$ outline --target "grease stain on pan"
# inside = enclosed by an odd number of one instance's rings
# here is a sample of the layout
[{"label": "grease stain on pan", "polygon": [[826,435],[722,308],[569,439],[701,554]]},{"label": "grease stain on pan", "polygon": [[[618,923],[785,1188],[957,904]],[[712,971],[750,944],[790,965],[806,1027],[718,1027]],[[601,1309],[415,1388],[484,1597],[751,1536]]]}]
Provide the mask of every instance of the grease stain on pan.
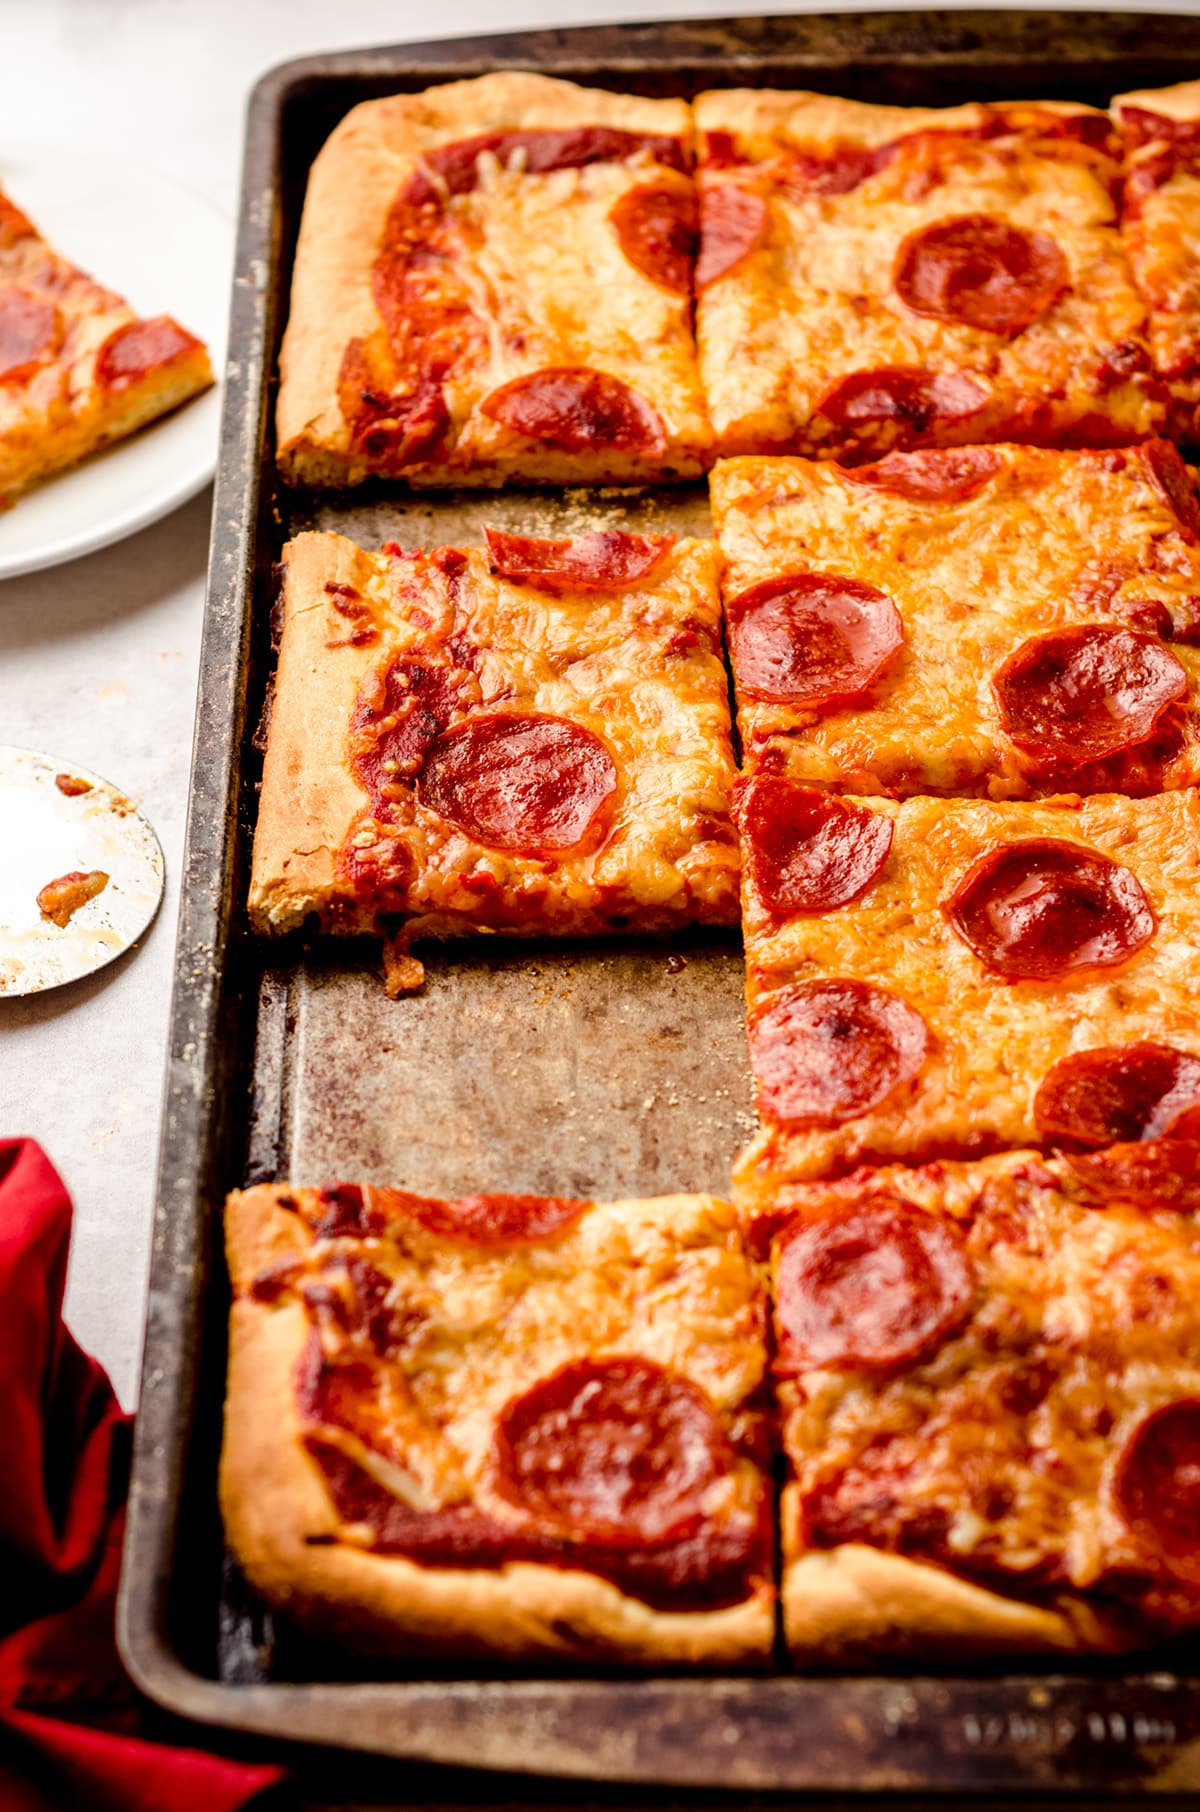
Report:
[{"label": "grease stain on pan", "polygon": [[94,772],[24,749],[0,745],[0,997],[29,994],[77,980],[112,962],[147,929],[161,902],[164,879],[163,857],[156,835],[146,818],[117,788]]}]

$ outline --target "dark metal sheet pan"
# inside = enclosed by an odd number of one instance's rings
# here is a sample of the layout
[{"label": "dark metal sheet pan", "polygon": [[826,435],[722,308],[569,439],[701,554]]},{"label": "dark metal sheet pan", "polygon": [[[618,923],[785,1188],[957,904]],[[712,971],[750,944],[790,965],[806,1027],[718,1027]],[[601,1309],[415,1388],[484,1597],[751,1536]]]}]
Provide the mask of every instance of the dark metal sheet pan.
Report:
[{"label": "dark metal sheet pan", "polygon": [[382,995],[374,951],[254,941],[242,915],[258,766],[254,739],[269,681],[271,568],[285,537],[303,527],[335,527],[370,546],[474,538],[483,518],[530,532],[565,533],[600,521],[704,529],[702,494],[404,498],[380,489],[341,500],[282,493],[273,476],[269,415],[295,235],[310,161],[332,126],[357,100],[501,67],[534,67],[586,82],[662,95],[739,82],[808,87],[904,104],[1022,96],[1106,102],[1113,91],[1200,76],[1200,18],[1074,13],[869,14],[583,29],[352,52],[289,64],[263,78],[251,100],[203,651],[141,1404],[119,1616],[121,1652],[138,1686],[168,1712],[248,1737],[325,1744],[430,1763],[752,1795],[773,1789],[1136,1794],[1200,1789],[1200,1686],[1194,1658],[1134,1669],[1100,1662],[1064,1671],[977,1666],[946,1673],[695,1678],[412,1666],[384,1678],[363,1675],[273,1626],[224,1558],[215,1495],[228,1297],[220,1246],[220,1204],[228,1187],[262,1177],[364,1176],[437,1192],[495,1188],[600,1195],[727,1186],[729,1161],[750,1125],[741,1028],[741,957],[735,936],[571,946],[490,943],[432,954],[425,993],[395,1004]]}]

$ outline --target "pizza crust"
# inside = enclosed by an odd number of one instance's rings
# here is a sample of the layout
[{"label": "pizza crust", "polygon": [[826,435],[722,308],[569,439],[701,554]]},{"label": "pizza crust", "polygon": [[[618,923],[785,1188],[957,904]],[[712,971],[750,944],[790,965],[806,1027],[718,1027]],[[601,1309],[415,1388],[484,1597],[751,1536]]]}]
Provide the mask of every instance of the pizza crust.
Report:
[{"label": "pizza crust", "polygon": [[[513,477],[538,482],[638,481],[661,476],[698,476],[707,461],[711,438],[696,371],[689,298],[672,297],[626,264],[609,267],[608,233],[592,228],[584,248],[568,240],[580,171],[533,179],[526,206],[541,187],[550,213],[535,210],[521,228],[522,195],[514,189],[507,204],[516,214],[529,274],[549,298],[537,335],[549,348],[557,331],[566,334],[559,356],[529,357],[500,348],[504,335],[489,313],[495,297],[485,282],[478,297],[493,339],[487,376],[446,381],[457,445],[449,458],[415,461],[402,475],[412,485],[498,485]],[[614,94],[531,73],[507,72],[360,104],[336,128],[313,164],[295,260],[290,314],[280,357],[281,384],[277,412],[277,459],[286,482],[339,486],[361,482],[374,468],[369,457],[353,448],[338,398],[339,374],[348,342],[367,338],[381,325],[371,288],[372,268],[388,209],[423,152],[494,130],[560,130],[595,125],[678,139],[691,152],[691,111],[684,101]],[[542,366],[592,365],[628,382],[659,410],[669,442],[664,456],[573,454],[527,442],[479,414],[476,403],[518,373]],[[623,166],[609,166],[611,176],[588,178],[611,187],[613,200],[632,184]],[[562,349],[581,332],[604,350],[596,359]],[[605,321],[596,318],[593,298],[599,286],[606,294]]]},{"label": "pizza crust", "polygon": [[1083,1603],[1073,1604],[1069,1614],[996,1594],[934,1566],[854,1543],[799,1555],[785,1563],[781,1596],[786,1641],[795,1662],[868,1660],[905,1655],[944,1658],[1007,1654],[1103,1652],[1120,1648]]},{"label": "pizza crust", "polygon": [[[559,598],[491,576],[483,550],[469,550],[452,626],[429,632],[439,639],[474,638],[482,680],[502,708],[561,716],[598,734],[611,749],[619,774],[619,802],[610,835],[591,853],[564,852],[553,862],[483,846],[407,796],[380,835],[395,836],[411,864],[411,879],[388,909],[409,921],[413,936],[439,937],[498,927],[513,935],[590,935],[613,929],[663,930],[685,923],[737,923],[737,850],[728,815],[733,769],[725,672],[718,652],[720,609],[713,544],[686,538],[641,580],[619,593],[580,593]],[[358,899],[338,868],[339,853],[360,833],[371,803],[350,769],[348,741],[359,692],[394,654],[417,643],[390,557],[367,554],[339,536],[306,533],[284,548],[283,628],[247,903],[254,928],[272,933],[291,931],[313,914],[329,929],[373,933],[383,928],[378,903]],[[356,647],[329,588],[353,586],[378,638]],[[692,640],[677,656],[662,651],[679,634]],[[484,895],[469,878],[485,871],[494,883]]]},{"label": "pizza crust", "polygon": [[[270,1603],[318,1635],[372,1655],[440,1654],[534,1656],[693,1666],[766,1666],[774,1635],[774,1591],[765,1582],[743,1603],[712,1611],[666,1612],[652,1608],[596,1575],[521,1561],[499,1569],[424,1567],[397,1555],[376,1555],[338,1539],[339,1523],[319,1469],[305,1450],[293,1379],[310,1334],[309,1316],[295,1298],[265,1303],[241,1294],[263,1268],[308,1251],[312,1240],[299,1216],[278,1206],[279,1187],[266,1184],[231,1196],[226,1219],[228,1260],[236,1297],[232,1310],[220,1499],[228,1543],[251,1583]],[[715,1205],[711,1198],[679,1197],[618,1205],[634,1213],[650,1209],[665,1226],[696,1232]]]}]

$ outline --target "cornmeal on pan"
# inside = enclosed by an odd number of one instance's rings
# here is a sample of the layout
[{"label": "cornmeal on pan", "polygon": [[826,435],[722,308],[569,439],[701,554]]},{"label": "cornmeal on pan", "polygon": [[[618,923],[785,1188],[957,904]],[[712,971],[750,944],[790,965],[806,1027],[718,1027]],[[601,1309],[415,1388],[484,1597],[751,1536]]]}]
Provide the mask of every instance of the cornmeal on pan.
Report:
[{"label": "cornmeal on pan", "polygon": [[864,466],[748,457],[719,463],[712,476],[713,513],[724,562],[723,589],[745,763],[851,793],[974,794],[1002,798],[1060,791],[1148,793],[1200,779],[1197,685],[1200,669],[1200,515],[1192,475],[1173,446],[1160,440],[1123,450],[1060,452],[1006,445],[896,453]]},{"label": "cornmeal on pan", "polygon": [[749,1047],[762,1129],[737,1161],[735,1184],[740,1202],[759,1208],[790,1183],[840,1174],[869,1163],[912,1162],[1069,1140],[1090,1146],[1163,1134],[1200,1098],[1195,978],[1200,946],[1200,796],[1190,789],[1137,800],[1111,794],[1031,803],[840,798],[780,776],[760,775],[740,791]]},{"label": "cornmeal on pan", "polygon": [[351,1184],[323,1190],[264,1185],[230,1197],[225,1227],[235,1297],[220,1492],[228,1539],[247,1576],[272,1604],[349,1647],[384,1652],[581,1656],[618,1661],[761,1665],[770,1657],[774,1625],[772,1517],[760,1396],[767,1361],[765,1292],[731,1206],[704,1195],[599,1204],[522,1196],[473,1196],[448,1202]]},{"label": "cornmeal on pan", "polygon": [[338,125],[313,166],[297,250],[289,321],[282,351],[277,433],[280,472],[292,483],[354,484],[371,473],[403,478],[414,484],[499,484],[510,478],[563,483],[698,475],[712,441],[700,388],[691,321],[690,276],[695,222],[690,109],[685,101],[612,94],[529,73],[502,73],[360,104]]},{"label": "cornmeal on pan", "polygon": [[1147,308],[1135,284],[1119,229],[1120,143],[1108,115],[1065,103],[970,104],[943,110],[889,108],[803,92],[728,90],[699,96],[695,107],[700,157],[701,241],[697,274],[697,329],[703,382],[720,453],[785,452],[860,460],[903,448],[1010,440],[1053,446],[1123,444],[1161,431],[1166,409],[1149,350]]},{"label": "cornmeal on pan", "polygon": [[362,932],[404,927],[417,937],[476,931],[568,935],[738,922],[738,855],[729,810],[733,765],[713,544],[612,531],[556,542],[492,533],[485,548],[367,553],[339,535],[302,534],[284,548],[283,628],[254,851],[249,909],[258,930],[287,932],[312,916],[327,929]]},{"label": "cornmeal on pan", "polygon": [[797,1188],[759,1232],[771,1248],[775,1359],[788,1477],[782,1500],[783,1610],[787,1641],[798,1662],[905,1654],[1125,1650],[1191,1638],[1200,1630],[1200,1519],[1195,1486],[1200,1440],[1200,1146],[1184,1138],[1046,1159],[1030,1150],[971,1162],[865,1172],[837,1183]]}]

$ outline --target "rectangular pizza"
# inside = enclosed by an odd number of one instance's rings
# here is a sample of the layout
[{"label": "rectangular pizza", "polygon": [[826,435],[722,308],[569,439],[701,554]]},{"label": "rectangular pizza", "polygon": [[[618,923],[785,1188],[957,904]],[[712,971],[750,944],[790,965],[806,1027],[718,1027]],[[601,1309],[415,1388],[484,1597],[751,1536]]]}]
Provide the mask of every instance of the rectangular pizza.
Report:
[{"label": "rectangular pizza", "polygon": [[264,1184],[229,1197],[225,1225],[234,1296],[220,1491],[228,1542],[253,1585],[294,1621],[360,1652],[577,1656],[618,1662],[765,1665],[774,1633],[773,1530],[762,1392],[767,1358],[765,1289],[731,1206],[705,1195],[600,1203],[507,1195],[438,1200],[366,1185],[304,1190]]},{"label": "rectangular pizza", "polygon": [[1200,81],[1189,81],[1161,90],[1131,92],[1115,98],[1113,107],[1127,153],[1123,208],[1123,230],[1134,276],[1149,308],[1150,344],[1156,367],[1171,396],[1170,433],[1188,445],[1200,444]]},{"label": "rectangular pizza", "polygon": [[878,1163],[911,1163],[1070,1140],[1093,1146],[1163,1134],[1200,1099],[1200,1020],[1194,999],[1200,944],[1200,796],[1193,788],[1136,800],[1113,794],[1032,802],[848,799],[769,773],[743,785],[737,807],[744,857],[743,895],[750,1053],[762,1129],[736,1162],[737,1200],[750,1207],[773,1200],[781,1187]]},{"label": "rectangular pizza", "polygon": [[1125,444],[1161,431],[1165,411],[1147,341],[1147,310],[1132,277],[1119,226],[1120,147],[1107,114],[1060,103],[969,104],[944,110],[890,108],[804,92],[726,89],[697,99],[701,236],[696,276],[698,355],[719,453],[795,453],[857,461],[904,448],[1011,440],[1052,446]]},{"label": "rectangular pizza", "polygon": [[1171,443],[1157,439],[1125,450],[1056,451],[1007,445],[899,452],[858,467],[788,458],[743,458],[717,463],[711,482],[714,518],[723,557],[723,590],[745,764],[850,793],[980,795],[1007,799],[1062,791],[1148,793],[1200,780],[1200,513],[1192,475]]},{"label": "rectangular pizza", "polygon": [[1200,1144],[1181,1138],[1045,1159],[1035,1152],[861,1173],[839,1182],[798,1187],[758,1231],[771,1252],[776,1375],[788,1476],[782,1499],[782,1605],[788,1646],[797,1661],[1030,1651],[1121,1651],[1197,1639],[1200,1619]]},{"label": "rectangular pizza", "polygon": [[282,351],[277,433],[279,469],[289,483],[348,485],[376,473],[418,484],[582,483],[696,476],[706,464],[712,438],[699,382],[691,315],[691,276],[695,218],[690,109],[685,101],[612,94],[530,73],[507,72],[364,103],[342,120],[313,165],[296,256],[290,316]]},{"label": "rectangular pizza", "polygon": [[367,552],[337,535],[303,534],[285,547],[281,640],[254,851],[248,909],[257,930],[288,932],[312,917],[327,930],[441,936],[473,931],[563,935],[665,930],[692,923],[736,924],[738,855],[729,809],[733,767],[714,546],[710,542],[612,531],[553,541],[489,532],[487,548]]},{"label": "rectangular pizza", "polygon": [[103,287],[52,248],[19,207],[0,190],[0,509],[8,506],[27,487],[134,431],[206,388],[214,381],[208,354],[202,342],[169,317],[140,318],[120,296]]}]

